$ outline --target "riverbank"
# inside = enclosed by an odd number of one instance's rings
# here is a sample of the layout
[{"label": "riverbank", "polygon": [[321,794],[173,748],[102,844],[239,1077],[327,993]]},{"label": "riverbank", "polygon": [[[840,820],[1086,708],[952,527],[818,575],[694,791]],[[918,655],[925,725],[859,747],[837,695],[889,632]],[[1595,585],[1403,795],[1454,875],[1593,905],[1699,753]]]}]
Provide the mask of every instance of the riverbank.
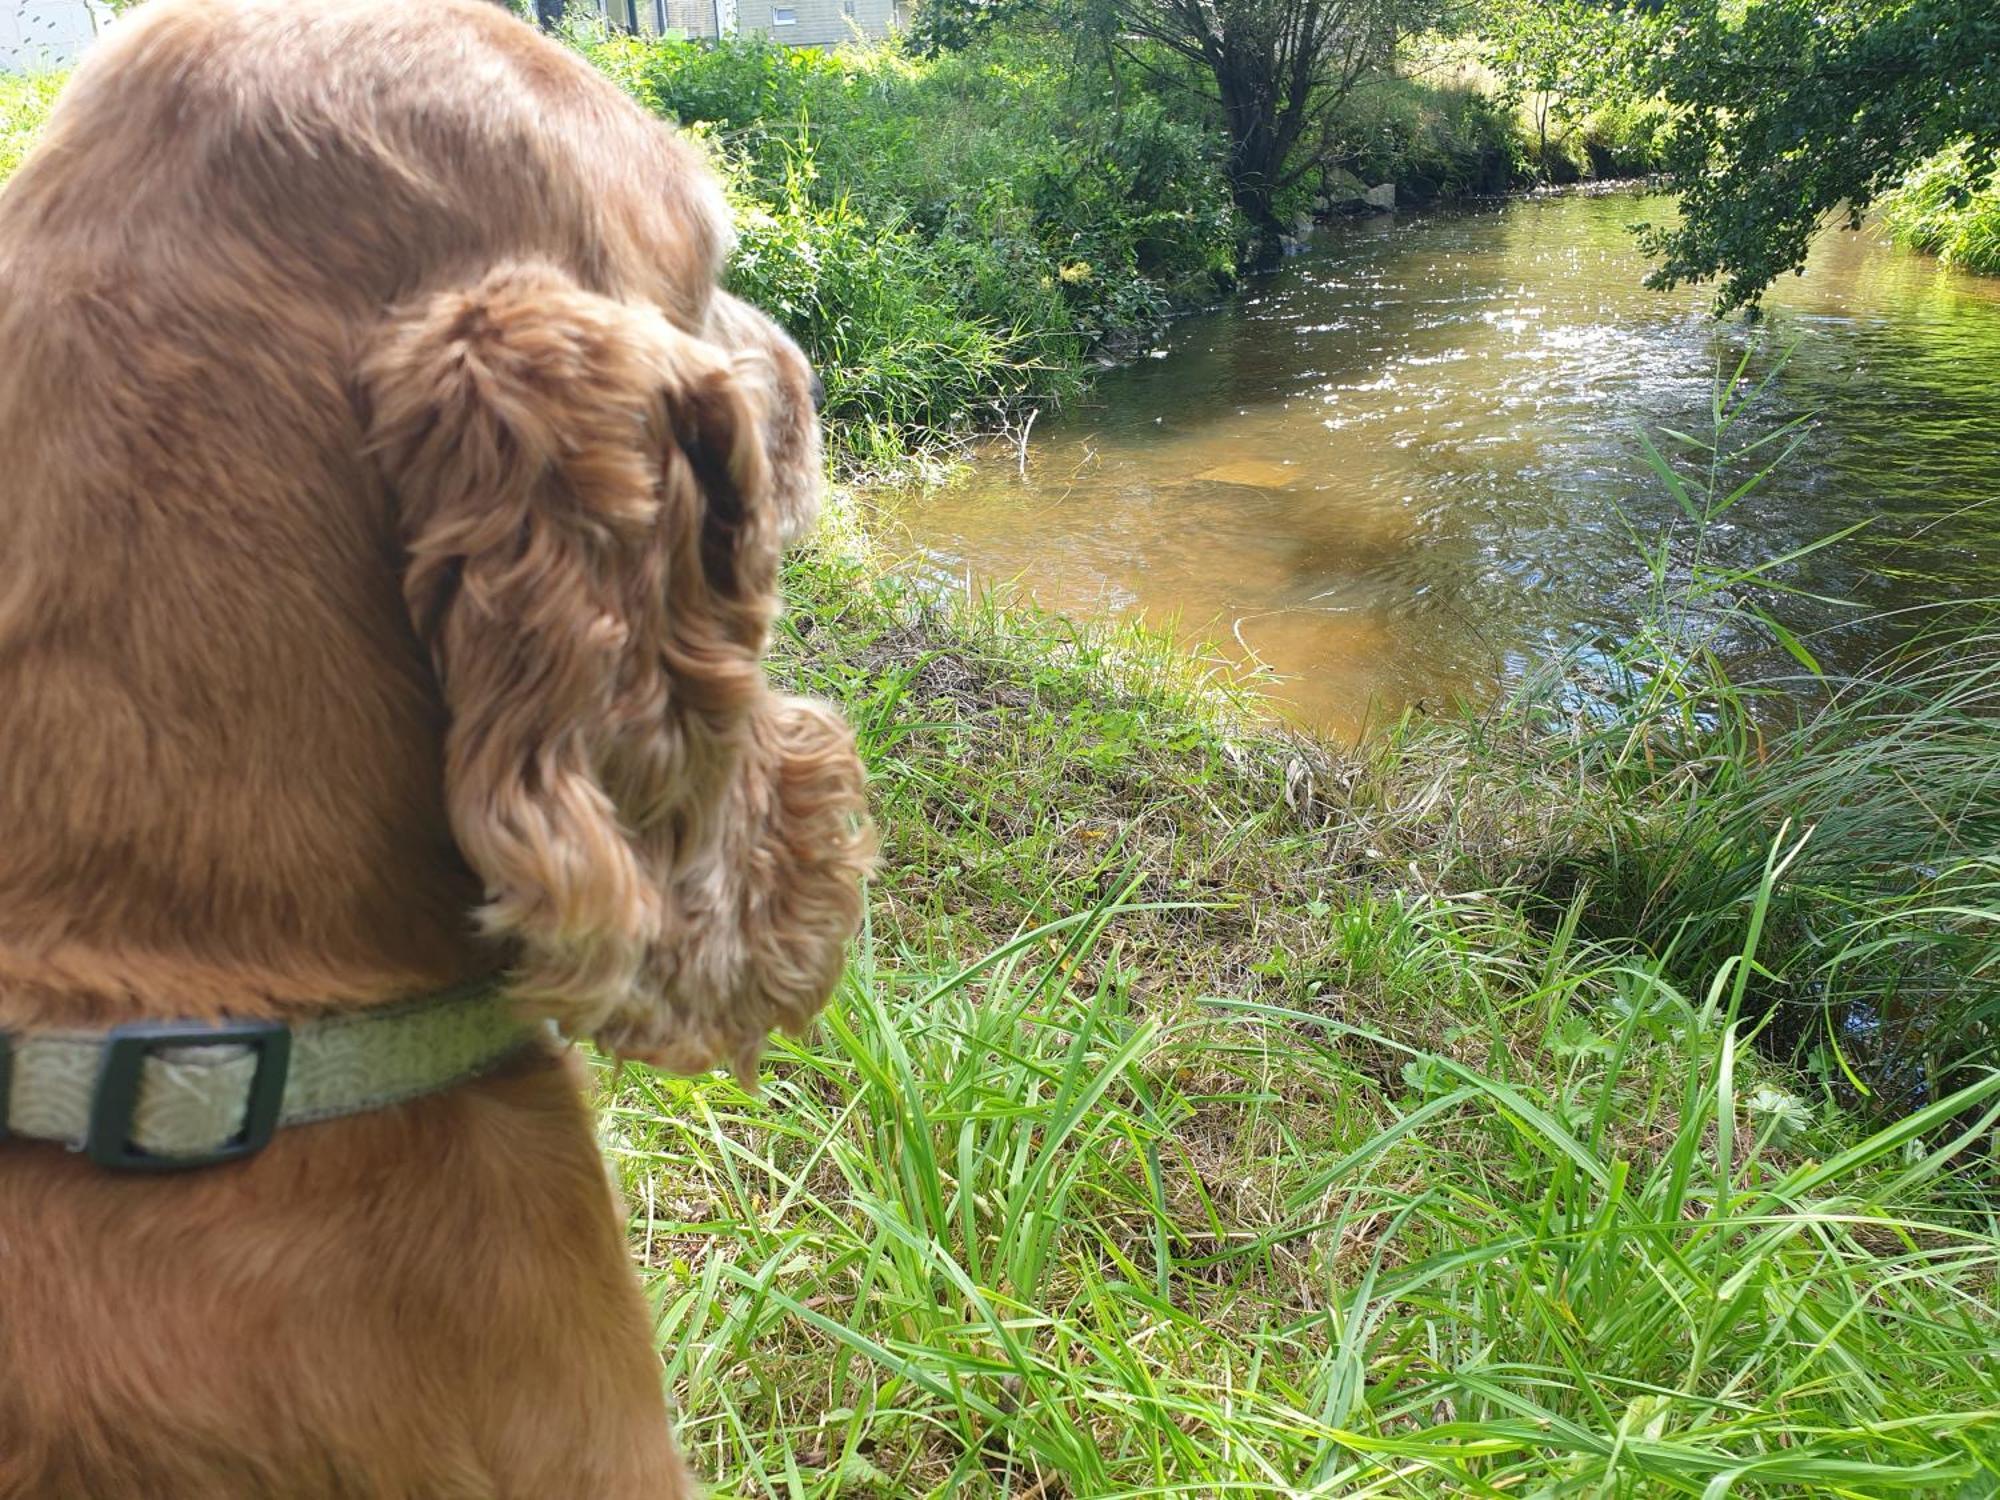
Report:
[{"label": "riverbank", "polygon": [[[1591,732],[1508,717],[1415,730],[1354,758],[1259,725],[1202,662],[1137,633],[913,593],[826,547],[793,565],[779,669],[791,684],[841,702],[871,766],[886,858],[851,970],[816,1037],[777,1050],[754,1103],[727,1081],[630,1074],[611,1086],[604,1136],[627,1191],[689,1450],[723,1495],[922,1496],[1580,1492],[1733,1495],[1951,1493],[1999,1466],[1990,1151],[1995,1082],[1866,1124],[1817,1080],[1762,1060],[1752,1040],[1770,974],[1801,972],[1803,919],[1853,824],[1833,823],[1817,846],[1773,804],[1746,823],[1718,817],[1751,757],[1673,759],[1671,714],[1626,723],[1625,756]],[[1760,795],[1832,766],[1833,735],[1815,747],[1775,745]]]},{"label": "riverbank", "polygon": [[[933,453],[1075,398],[1102,362],[1144,341],[1174,314],[1213,303],[1234,281],[1252,251],[1223,174],[1224,137],[1197,97],[1140,68],[1106,78],[1063,37],[996,35],[966,51],[922,59],[888,48],[794,51],[749,39],[714,45],[606,34],[583,28],[570,41],[643,104],[707,141],[735,200],[744,241],[731,273],[738,290],[782,316],[822,370],[839,461],[849,473],[897,471],[912,451]],[[1653,164],[1650,114],[1600,109],[1554,142],[1533,142],[1518,108],[1502,104],[1476,76],[1441,71],[1436,77],[1368,76],[1342,101],[1326,125],[1319,162],[1278,205],[1284,223],[1332,211],[1358,189],[1391,187],[1402,204],[1445,201],[1547,182],[1642,172]]]},{"label": "riverbank", "polygon": [[1973,168],[1962,146],[1933,157],[1882,203],[1883,221],[1899,244],[1938,256],[1945,266],[1981,274],[2000,275],[2000,176]]},{"label": "riverbank", "polygon": [[[1987,503],[1997,442],[1990,394],[2000,383],[2000,284],[1944,271],[1873,232],[1826,235],[1802,275],[1773,288],[1759,321],[1709,319],[1702,291],[1649,292],[1630,222],[1671,210],[1670,199],[1561,188],[1326,225],[1280,267],[1164,330],[1066,410],[1044,414],[1027,445],[996,444],[947,481],[884,500],[897,527],[940,575],[1014,581],[1050,608],[1086,615],[1110,607],[1222,639],[1235,657],[1275,673],[1274,691],[1302,721],[1346,742],[1412,706],[1489,702],[1579,636],[1628,639],[1658,606],[1635,549],[1673,535],[1685,518],[1635,435],[1707,432],[1719,381],[1745,358],[1744,387],[1759,393],[1728,435],[1746,481],[1763,468],[1755,442],[1805,415],[1789,460],[1741,498],[1708,541],[1713,562],[1744,570],[1787,557],[1762,603],[1806,642],[1825,673],[1864,672],[1906,608],[1991,592],[2000,551],[2000,508]],[[1751,671],[1797,669],[1782,649]],[[1853,529],[1843,546],[1815,550],[1811,541]]]},{"label": "riverbank", "polygon": [[[996,36],[968,51],[924,60],[890,48],[796,51],[749,38],[716,45],[614,34],[579,22],[568,41],[636,98],[704,143],[730,190],[742,238],[730,275],[737,290],[785,320],[823,373],[836,458],[848,474],[887,473],[1077,396],[1103,361],[1138,343],[1177,313],[1211,303],[1233,283],[1250,248],[1223,171],[1224,139],[1198,99],[1139,72],[1119,84],[1110,108],[1100,70],[1080,64],[1064,38]],[[1650,166],[1651,123],[1640,113],[1601,110],[1553,145],[1531,142],[1522,118],[1475,79],[1383,76],[1367,77],[1341,104],[1326,129],[1321,162],[1280,205],[1286,223],[1336,204],[1347,183],[1394,187],[1399,202],[1428,203],[1591,175],[1621,175]],[[0,181],[18,159],[61,79],[0,77]]]}]

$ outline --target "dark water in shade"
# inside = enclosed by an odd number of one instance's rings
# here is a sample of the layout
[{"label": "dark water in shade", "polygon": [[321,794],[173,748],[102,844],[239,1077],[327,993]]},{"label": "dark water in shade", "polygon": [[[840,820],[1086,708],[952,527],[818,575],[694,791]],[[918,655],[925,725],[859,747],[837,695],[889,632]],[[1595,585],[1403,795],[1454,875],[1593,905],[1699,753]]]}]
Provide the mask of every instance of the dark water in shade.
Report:
[{"label": "dark water in shade", "polygon": [[[1667,210],[1658,199],[1564,196],[1330,227],[1310,249],[1215,311],[1174,324],[1151,355],[1103,378],[1085,404],[1035,427],[1024,481],[1012,450],[990,456],[963,482],[897,507],[914,543],[939,573],[1017,585],[1055,609],[1132,611],[1276,670],[1275,694],[1307,721],[1343,737],[1412,705],[1483,699],[1578,641],[1619,632],[1642,606],[1646,579],[1629,529],[1655,536],[1677,512],[1643,457],[1639,431],[1707,433],[1718,370],[1752,347],[1752,379],[1790,357],[1743,421],[1745,437],[1817,411],[1801,450],[1710,535],[1715,555],[1738,563],[1779,556],[1860,519],[1876,518],[1864,536],[1784,570],[1785,581],[1874,610],[2000,591],[2000,280],[1956,275],[1865,232],[1828,234],[1804,274],[1773,289],[1761,327],[1709,319],[1705,291],[1648,292],[1628,223]],[[1783,596],[1770,603],[1832,670],[1879,649],[1881,627],[1833,627],[1856,612]]]}]

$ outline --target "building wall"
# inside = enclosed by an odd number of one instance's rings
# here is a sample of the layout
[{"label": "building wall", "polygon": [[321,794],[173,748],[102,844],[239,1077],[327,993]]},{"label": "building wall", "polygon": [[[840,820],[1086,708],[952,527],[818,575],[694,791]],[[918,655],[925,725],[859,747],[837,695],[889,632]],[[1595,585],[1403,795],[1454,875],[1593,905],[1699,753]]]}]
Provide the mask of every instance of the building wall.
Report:
[{"label": "building wall", "polygon": [[605,14],[614,26],[647,34],[669,33],[698,37],[716,37],[719,10],[721,32],[763,36],[788,46],[832,47],[861,38],[882,40],[900,20],[896,0],[601,0]]},{"label": "building wall", "polygon": [[0,71],[32,71],[72,64],[97,31],[97,18],[86,0],[0,0]]},{"label": "building wall", "polygon": [[878,39],[887,36],[894,19],[893,0],[738,0],[738,30],[746,34],[764,35],[787,45],[819,47],[836,45],[862,37]]},{"label": "building wall", "polygon": [[718,7],[714,0],[660,0],[665,18],[665,28],[668,33],[676,32],[693,37],[711,37],[717,34],[717,19]]}]

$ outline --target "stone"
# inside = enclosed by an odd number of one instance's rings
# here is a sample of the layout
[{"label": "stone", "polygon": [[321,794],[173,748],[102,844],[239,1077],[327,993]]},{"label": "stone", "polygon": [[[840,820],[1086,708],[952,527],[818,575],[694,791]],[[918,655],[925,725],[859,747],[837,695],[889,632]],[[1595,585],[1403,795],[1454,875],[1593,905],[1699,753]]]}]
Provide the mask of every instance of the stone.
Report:
[{"label": "stone", "polygon": [[1267,489],[1283,489],[1298,481],[1301,472],[1296,468],[1254,459],[1232,461],[1198,473],[1193,477],[1202,481]]},{"label": "stone", "polygon": [[1396,202],[1396,186],[1391,182],[1370,187],[1365,190],[1364,200],[1369,208],[1379,210],[1394,210]]},{"label": "stone", "polygon": [[1351,171],[1337,167],[1328,169],[1324,174],[1322,186],[1323,194],[1330,206],[1366,203],[1367,185]]}]

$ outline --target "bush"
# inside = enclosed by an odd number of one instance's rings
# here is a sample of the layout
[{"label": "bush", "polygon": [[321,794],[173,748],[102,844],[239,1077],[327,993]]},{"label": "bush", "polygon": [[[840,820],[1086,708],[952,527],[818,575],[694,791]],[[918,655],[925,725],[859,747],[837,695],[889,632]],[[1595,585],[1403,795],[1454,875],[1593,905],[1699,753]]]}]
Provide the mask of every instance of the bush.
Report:
[{"label": "bush", "polygon": [[1662,166],[1663,132],[1668,117],[1665,105],[1658,100],[1633,100],[1601,105],[1585,118],[1579,137],[1589,176],[1600,179],[1641,176],[1658,170]]},{"label": "bush", "polygon": [[1060,396],[1074,390],[1083,346],[1058,296],[1029,287],[1018,295],[1013,328],[959,310],[960,292],[991,268],[959,246],[931,242],[887,215],[871,222],[849,194],[819,203],[808,190],[814,175],[814,147],[809,141],[785,148],[791,164],[785,180],[770,197],[761,197],[741,164],[728,171],[741,237],[730,278],[739,292],[780,319],[811,353],[827,388],[826,410],[851,457],[891,460],[913,438],[944,435],[963,426],[974,413],[1027,395]]},{"label": "bush", "polygon": [[1238,230],[1212,135],[1142,95],[1113,112],[1057,59],[1029,44],[999,40],[970,53],[917,61],[891,50],[794,52],[755,39],[705,44],[583,34],[575,43],[645,106],[709,139],[737,202],[744,238],[733,276],[738,288],[785,319],[826,373],[831,405],[850,452],[951,433],[1015,404],[1070,395],[1095,351],[1146,331],[1178,308],[1209,299],[1233,272]]},{"label": "bush", "polygon": [[1492,96],[1469,84],[1434,85],[1410,78],[1383,77],[1364,81],[1338,107],[1329,130],[1328,164],[1347,169],[1368,183],[1395,182],[1401,195],[1419,201],[1504,191],[1522,178],[1522,143],[1515,119]]}]

